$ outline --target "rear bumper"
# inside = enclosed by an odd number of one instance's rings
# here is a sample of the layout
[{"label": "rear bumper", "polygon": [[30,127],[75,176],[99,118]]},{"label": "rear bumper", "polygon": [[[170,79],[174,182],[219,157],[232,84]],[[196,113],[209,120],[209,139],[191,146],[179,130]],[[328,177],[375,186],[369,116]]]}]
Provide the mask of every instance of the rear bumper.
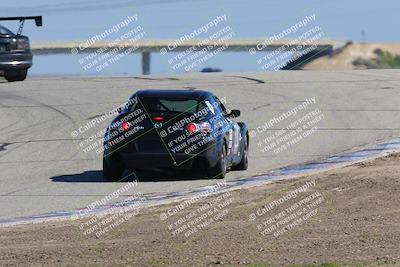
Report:
[{"label": "rear bumper", "polygon": [[174,169],[181,170],[187,170],[192,168],[194,164],[194,159],[197,155],[187,154],[176,154],[154,153],[133,153],[131,154],[123,154],[121,159],[124,164],[127,168],[133,169],[152,170]]},{"label": "rear bumper", "polygon": [[173,170],[195,170],[202,171],[214,167],[219,159],[217,149],[214,145],[207,150],[197,154],[173,153],[147,153],[139,152],[131,153],[127,152],[108,154],[104,159],[109,162],[116,161],[122,162],[127,169],[134,170],[150,170],[154,171]]},{"label": "rear bumper", "polygon": [[124,165],[126,169],[135,170],[152,170],[156,171],[169,170],[205,170],[214,167],[217,163],[220,157],[220,153],[222,149],[223,139],[219,138],[209,140],[208,142],[191,150],[193,144],[187,146],[180,149],[180,152],[174,153],[172,148],[168,150],[166,146],[167,141],[162,142],[159,140],[141,140],[142,143],[134,140],[122,141],[113,145],[113,140],[105,142],[104,152],[103,156],[104,160],[111,164],[116,162],[120,162]]},{"label": "rear bumper", "polygon": [[19,53],[14,53],[0,54],[0,70],[24,69],[29,69],[32,65],[32,61],[33,57],[32,53],[23,53],[17,52]]}]

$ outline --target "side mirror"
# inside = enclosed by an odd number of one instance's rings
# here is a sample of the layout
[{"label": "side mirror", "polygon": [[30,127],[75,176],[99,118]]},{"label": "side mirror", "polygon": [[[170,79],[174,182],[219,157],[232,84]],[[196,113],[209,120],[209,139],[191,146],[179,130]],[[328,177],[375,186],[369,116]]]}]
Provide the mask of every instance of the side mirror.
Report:
[{"label": "side mirror", "polygon": [[235,118],[235,117],[239,117],[241,113],[240,110],[233,109],[229,114],[229,116]]}]

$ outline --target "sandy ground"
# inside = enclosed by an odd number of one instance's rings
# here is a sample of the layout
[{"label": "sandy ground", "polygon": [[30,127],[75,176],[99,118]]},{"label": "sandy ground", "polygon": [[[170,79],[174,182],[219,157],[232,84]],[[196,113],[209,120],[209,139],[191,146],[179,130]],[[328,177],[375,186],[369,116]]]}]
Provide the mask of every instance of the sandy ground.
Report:
[{"label": "sandy ground", "polygon": [[321,57],[305,65],[302,69],[311,70],[345,70],[360,69],[355,66],[351,63],[358,58],[368,59],[375,58],[374,50],[378,48],[382,49],[383,51],[387,51],[393,54],[400,54],[400,44],[370,44],[368,43],[364,44],[358,43],[348,45],[342,52],[341,52],[333,56],[327,56]]},{"label": "sandy ground", "polygon": [[[175,215],[173,211],[178,207],[176,203],[158,207],[136,210],[136,216],[120,224],[102,235],[84,234],[85,229],[82,223],[88,223],[89,219],[32,225],[19,226],[0,229],[0,266],[7,266],[148,266],[228,266],[266,264],[274,266],[331,263],[338,264],[384,266],[400,266],[400,202],[399,198],[400,182],[399,153],[376,160],[318,174],[282,181],[259,187],[212,195],[189,204]],[[185,224],[192,226],[181,232],[176,230]],[[198,218],[204,218],[199,210],[211,215],[202,221]],[[267,227],[278,226],[275,230],[269,232]],[[167,219],[163,218],[164,213],[171,214]],[[188,232],[195,227],[198,232]],[[273,207],[269,203],[276,203]],[[214,213],[208,213],[212,209]]]}]

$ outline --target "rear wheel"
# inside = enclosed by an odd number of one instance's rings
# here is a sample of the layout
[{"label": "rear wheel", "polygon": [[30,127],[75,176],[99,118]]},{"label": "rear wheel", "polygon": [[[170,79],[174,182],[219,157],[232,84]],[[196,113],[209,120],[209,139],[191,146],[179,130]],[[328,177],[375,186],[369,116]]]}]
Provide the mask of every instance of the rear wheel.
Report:
[{"label": "rear wheel", "polygon": [[219,159],[215,167],[211,168],[208,173],[208,177],[210,178],[219,179],[224,179],[226,172],[227,167],[226,166],[226,148],[224,144],[223,147],[221,150]]},{"label": "rear wheel", "polygon": [[105,180],[110,181],[119,181],[121,178],[124,168],[123,164],[114,160],[106,161],[103,157],[103,176]]},{"label": "rear wheel", "polygon": [[5,75],[5,79],[9,82],[22,81],[26,79],[28,71],[27,69],[22,69],[24,70],[11,70],[6,72]]},{"label": "rear wheel", "polygon": [[236,165],[231,168],[233,170],[247,170],[248,168],[248,144],[247,137],[245,137],[244,143],[244,147],[242,155],[242,158],[239,164]]}]

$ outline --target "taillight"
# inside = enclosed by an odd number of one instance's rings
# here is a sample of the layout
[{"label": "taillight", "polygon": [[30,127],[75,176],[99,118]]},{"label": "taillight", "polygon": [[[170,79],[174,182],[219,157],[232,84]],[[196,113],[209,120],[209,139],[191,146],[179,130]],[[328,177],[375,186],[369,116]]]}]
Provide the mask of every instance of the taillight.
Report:
[{"label": "taillight", "polygon": [[164,117],[162,116],[159,116],[151,118],[154,120],[152,121],[159,121],[157,122],[162,121],[164,120]]},{"label": "taillight", "polygon": [[186,128],[189,133],[192,134],[198,132],[206,133],[210,132],[210,124],[206,122],[201,122],[199,123],[191,123],[187,124]]},{"label": "taillight", "polygon": [[122,130],[125,131],[129,130],[130,126],[130,123],[128,122],[123,122],[121,125]]},{"label": "taillight", "polygon": [[187,131],[192,134],[193,133],[197,132],[197,125],[194,123],[189,123],[187,126]]}]

